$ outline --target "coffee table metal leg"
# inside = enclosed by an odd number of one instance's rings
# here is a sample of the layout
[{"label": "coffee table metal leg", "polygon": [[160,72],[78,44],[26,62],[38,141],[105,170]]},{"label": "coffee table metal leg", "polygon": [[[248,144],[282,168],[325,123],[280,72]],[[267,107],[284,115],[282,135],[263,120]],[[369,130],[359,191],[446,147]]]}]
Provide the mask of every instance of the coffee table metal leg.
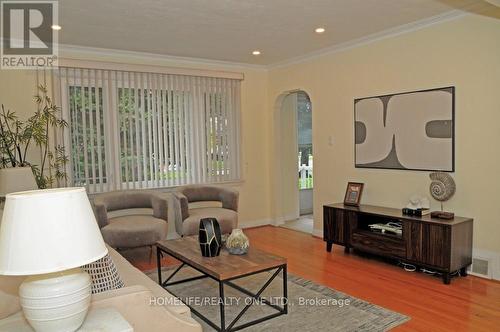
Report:
[{"label": "coffee table metal leg", "polygon": [[[254,294],[247,290],[235,284],[230,281],[225,281],[228,285],[250,296],[257,301],[261,301],[271,307],[275,308],[278,312],[273,314],[268,315],[252,321],[236,326],[235,325],[239,320],[247,311],[251,307],[253,303],[251,302],[246,304],[245,306],[227,327],[227,331],[237,331],[262,322],[281,315],[285,314],[285,308],[280,308],[268,301],[260,297],[262,294],[272,282],[287,265],[284,265],[279,267],[260,289],[257,293]],[[242,277],[237,277],[235,279],[239,279]],[[284,291],[285,294],[285,288]]]},{"label": "coffee table metal leg", "polygon": [[[208,275],[203,275],[169,283],[169,280],[185,265],[190,265],[184,262],[173,272],[165,282],[162,282],[161,269],[161,259],[163,252],[157,247],[158,280],[161,286],[166,289],[169,286],[186,282],[192,281],[203,278],[211,278],[219,283],[219,291],[220,327],[203,315],[192,306],[181,299],[182,302],[191,309],[191,312],[197,316],[217,331],[224,332],[237,331],[262,322],[288,313],[288,301],[287,278],[287,268],[286,264],[279,267],[266,282],[257,293],[253,293],[237,285],[230,281],[267,271],[272,270],[272,268],[267,270],[261,271],[247,275],[237,277],[224,281],[218,280]],[[238,321],[253,304],[248,303],[226,328],[225,306],[224,283],[250,296],[256,300],[261,301],[279,312],[236,326],[235,325]],[[260,296],[271,283],[281,271],[283,278],[283,307],[281,308]],[[174,297],[180,297],[173,292],[169,291]],[[204,272],[190,266],[202,273]]]},{"label": "coffee table metal leg", "polygon": [[225,326],[225,306],[224,289],[223,282],[221,281],[219,281],[219,301],[221,321],[221,332],[225,332],[226,331]]},{"label": "coffee table metal leg", "polygon": [[284,314],[288,314],[288,299],[287,280],[287,267],[285,264],[282,268],[283,280],[283,312]]},{"label": "coffee table metal leg", "polygon": [[161,259],[162,253],[161,255],[161,251],[157,246],[157,263],[158,277],[158,281],[160,285],[162,284],[161,267]]}]

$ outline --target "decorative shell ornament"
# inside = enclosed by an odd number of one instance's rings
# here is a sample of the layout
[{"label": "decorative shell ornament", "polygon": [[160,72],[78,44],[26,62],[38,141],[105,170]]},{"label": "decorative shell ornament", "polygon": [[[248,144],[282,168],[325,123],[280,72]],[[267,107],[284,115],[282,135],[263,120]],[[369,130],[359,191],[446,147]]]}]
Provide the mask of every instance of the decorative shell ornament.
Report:
[{"label": "decorative shell ornament", "polygon": [[431,183],[430,186],[430,192],[433,198],[438,201],[443,202],[449,200],[454,194],[456,190],[456,186],[455,182],[451,176],[447,173],[439,172],[435,172],[430,174]]}]

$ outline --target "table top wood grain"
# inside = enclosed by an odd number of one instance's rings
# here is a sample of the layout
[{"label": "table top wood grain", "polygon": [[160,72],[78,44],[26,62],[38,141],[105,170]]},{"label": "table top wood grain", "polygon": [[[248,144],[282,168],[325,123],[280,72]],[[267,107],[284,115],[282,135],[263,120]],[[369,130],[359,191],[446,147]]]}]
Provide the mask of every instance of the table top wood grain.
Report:
[{"label": "table top wood grain", "polygon": [[256,248],[250,247],[248,253],[244,255],[232,255],[225,249],[221,249],[220,255],[216,257],[202,257],[197,236],[189,236],[178,239],[157,241],[156,246],[170,255],[183,262],[209,275],[218,280],[226,280],[235,278],[286,265],[287,261],[285,258],[265,252]]}]

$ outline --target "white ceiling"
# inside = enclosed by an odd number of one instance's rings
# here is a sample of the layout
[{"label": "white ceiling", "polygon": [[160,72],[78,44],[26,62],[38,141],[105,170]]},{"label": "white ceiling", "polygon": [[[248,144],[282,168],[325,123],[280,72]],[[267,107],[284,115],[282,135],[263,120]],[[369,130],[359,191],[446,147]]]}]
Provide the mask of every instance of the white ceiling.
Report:
[{"label": "white ceiling", "polygon": [[[156,54],[265,65],[277,63],[294,58],[410,23],[446,13],[452,10],[464,8],[482,1],[478,0],[139,0],[59,0],[60,24],[63,28],[60,32],[60,42],[64,44],[152,53]],[[326,33],[319,35],[314,33],[314,29],[320,26],[326,28]],[[263,54],[258,57],[251,55],[251,50],[260,49]]]}]

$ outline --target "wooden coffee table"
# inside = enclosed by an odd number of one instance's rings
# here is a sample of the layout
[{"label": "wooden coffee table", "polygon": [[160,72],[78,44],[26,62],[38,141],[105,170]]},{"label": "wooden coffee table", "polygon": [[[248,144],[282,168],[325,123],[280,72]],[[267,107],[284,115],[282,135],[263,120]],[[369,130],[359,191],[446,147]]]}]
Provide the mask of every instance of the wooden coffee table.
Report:
[{"label": "wooden coffee table", "polygon": [[[250,248],[248,253],[244,255],[230,255],[227,250],[223,249],[218,257],[202,257],[197,235],[174,240],[165,240],[156,242],[157,252],[158,279],[160,285],[176,297],[181,298],[166,288],[171,286],[209,277],[219,283],[219,301],[221,324],[219,326],[195,309],[189,303],[185,303],[194,314],[218,331],[225,332],[239,330],[288,313],[287,298],[287,262],[285,258],[270,254],[255,248]],[[224,287],[225,285],[233,288],[254,299],[247,304],[237,316],[226,327],[225,314]],[[268,280],[256,294],[231,282],[237,279],[271,270],[275,270]],[[248,309],[257,301],[274,308],[277,312],[246,323],[235,326]],[[283,281],[283,297],[281,302],[282,307],[260,297],[263,292],[281,272]],[[183,263],[162,283],[161,259],[163,254],[168,254]],[[186,265],[202,273],[200,276],[169,282]]]}]

